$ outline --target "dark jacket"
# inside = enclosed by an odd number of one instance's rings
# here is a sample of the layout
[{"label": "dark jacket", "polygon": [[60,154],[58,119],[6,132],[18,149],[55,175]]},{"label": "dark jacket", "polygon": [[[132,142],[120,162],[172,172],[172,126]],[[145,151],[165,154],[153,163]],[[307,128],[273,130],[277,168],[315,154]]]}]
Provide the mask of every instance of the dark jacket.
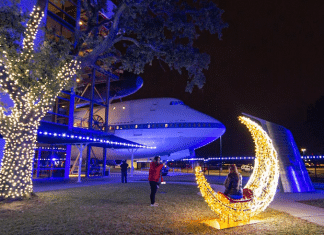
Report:
[{"label": "dark jacket", "polygon": [[123,172],[127,172],[128,164],[127,163],[123,163],[119,166],[121,167],[121,171]]},{"label": "dark jacket", "polygon": [[225,190],[224,194],[227,195],[243,195],[242,182],[242,177],[240,173],[238,176],[234,173],[229,173],[226,179],[224,185],[225,183]]}]

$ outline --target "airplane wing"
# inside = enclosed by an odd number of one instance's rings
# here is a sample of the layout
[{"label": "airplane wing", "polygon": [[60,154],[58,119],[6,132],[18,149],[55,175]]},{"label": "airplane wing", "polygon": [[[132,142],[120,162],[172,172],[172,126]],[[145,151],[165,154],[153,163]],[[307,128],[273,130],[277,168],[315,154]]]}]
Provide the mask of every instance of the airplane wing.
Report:
[{"label": "airplane wing", "polygon": [[67,126],[53,123],[46,122],[42,121],[38,131],[37,141],[40,143],[53,144],[63,144],[61,145],[70,144],[87,144],[91,146],[109,148],[123,148],[127,149],[132,148],[149,148],[147,146],[130,141],[113,135],[109,133],[81,128],[74,127],[70,131]]}]

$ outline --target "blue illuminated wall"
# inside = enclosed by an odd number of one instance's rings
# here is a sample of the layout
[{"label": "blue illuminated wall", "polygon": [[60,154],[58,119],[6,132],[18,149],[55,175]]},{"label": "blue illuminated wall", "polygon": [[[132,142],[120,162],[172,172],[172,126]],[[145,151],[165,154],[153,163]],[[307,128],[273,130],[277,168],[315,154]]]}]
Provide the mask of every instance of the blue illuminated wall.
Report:
[{"label": "blue illuminated wall", "polygon": [[314,191],[314,188],[307,171],[306,168],[292,134],[289,130],[281,126],[271,122],[254,117],[250,115],[244,114],[245,115],[260,123],[262,127],[268,134],[272,140],[274,146],[278,154],[279,162],[280,178],[280,182],[279,184],[283,192],[289,192],[293,193],[304,192],[309,192]]},{"label": "blue illuminated wall", "polygon": [[281,185],[284,192],[307,192],[314,191],[314,188],[307,171],[304,163],[302,159],[298,148],[294,140],[292,133],[287,129],[281,126],[267,121],[266,125],[271,138],[278,153],[279,160],[280,174]]}]

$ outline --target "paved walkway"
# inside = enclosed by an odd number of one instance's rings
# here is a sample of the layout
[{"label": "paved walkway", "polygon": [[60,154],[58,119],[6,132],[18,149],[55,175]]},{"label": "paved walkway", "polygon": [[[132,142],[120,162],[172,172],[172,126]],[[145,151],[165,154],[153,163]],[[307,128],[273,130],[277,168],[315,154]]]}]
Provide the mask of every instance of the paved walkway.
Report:
[{"label": "paved walkway", "polygon": [[271,208],[288,213],[293,216],[324,226],[324,208],[321,208],[313,206],[298,202],[299,201],[307,200],[324,199],[324,190],[317,190],[317,191],[310,193],[277,193],[273,201],[270,205]]},{"label": "paved walkway", "polygon": [[[288,213],[293,216],[315,223],[319,225],[324,226],[324,208],[317,207],[308,205],[298,202],[299,201],[307,200],[324,199],[324,190],[318,190],[311,193],[282,193],[278,192],[273,200],[270,205],[270,209],[271,208]],[[34,181],[34,192],[50,191],[66,189],[70,188],[81,187],[105,184],[112,183],[120,183],[121,179],[117,174],[112,177],[106,177],[94,179],[82,179],[82,183],[77,183],[77,178],[73,178],[69,181],[55,180],[46,180]],[[137,182],[143,182],[144,179],[147,179],[147,174],[135,174],[134,177],[128,177],[128,183]],[[220,185],[212,184],[212,188],[216,191],[224,192],[224,186]],[[169,184],[174,184],[197,185],[193,182],[166,182]]]}]

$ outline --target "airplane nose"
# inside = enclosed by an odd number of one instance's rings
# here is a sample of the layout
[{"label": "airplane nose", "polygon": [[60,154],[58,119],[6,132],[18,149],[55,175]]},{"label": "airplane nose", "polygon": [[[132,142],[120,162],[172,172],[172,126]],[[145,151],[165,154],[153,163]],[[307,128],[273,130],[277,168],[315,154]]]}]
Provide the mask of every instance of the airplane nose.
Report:
[{"label": "airplane nose", "polygon": [[197,110],[191,118],[191,121],[197,123],[198,121],[198,128],[196,131],[195,135],[200,135],[201,137],[201,141],[197,145],[192,148],[194,149],[199,148],[214,141],[224,134],[226,130],[225,126],[221,122],[214,118],[198,111]]}]

